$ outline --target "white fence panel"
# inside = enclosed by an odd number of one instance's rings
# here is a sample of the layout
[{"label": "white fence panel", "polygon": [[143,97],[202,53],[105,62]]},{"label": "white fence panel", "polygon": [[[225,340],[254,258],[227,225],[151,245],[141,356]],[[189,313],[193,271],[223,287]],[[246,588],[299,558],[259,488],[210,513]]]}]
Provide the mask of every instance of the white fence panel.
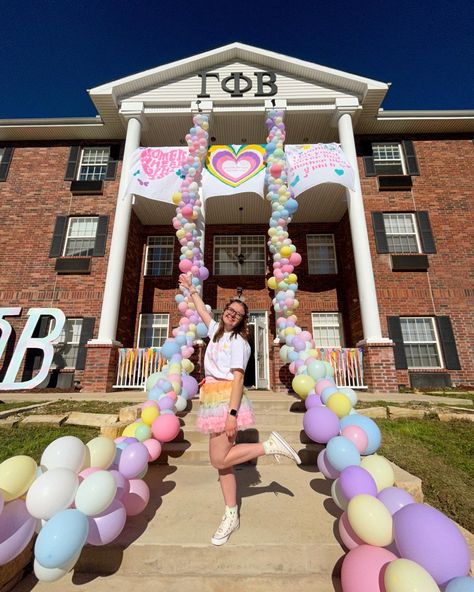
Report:
[{"label": "white fence panel", "polygon": [[113,388],[126,388],[135,389],[144,388],[147,378],[152,374],[160,369],[162,365],[160,353],[161,348],[152,347],[148,348],[120,348],[119,354],[116,383]]}]

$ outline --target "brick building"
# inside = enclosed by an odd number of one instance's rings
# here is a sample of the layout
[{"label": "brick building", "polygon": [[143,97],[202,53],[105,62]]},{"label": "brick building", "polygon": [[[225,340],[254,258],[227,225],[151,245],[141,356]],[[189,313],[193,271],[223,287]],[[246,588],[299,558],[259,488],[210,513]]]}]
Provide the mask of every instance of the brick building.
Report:
[{"label": "brick building", "polygon": [[[322,354],[335,361],[355,359],[364,373],[353,384],[354,370],[350,371],[348,384],[395,391],[401,386],[474,385],[474,268],[474,239],[468,227],[473,215],[474,159],[474,111],[385,111],[380,107],[389,88],[387,84],[237,43],[100,86],[89,91],[98,113],[95,118],[0,120],[0,307],[23,307],[22,315],[6,318],[14,329],[6,345],[0,339],[1,384],[30,307],[59,307],[67,318],[46,384],[63,388],[75,381],[85,389],[99,391],[117,384],[118,355],[160,345],[181,318],[175,302],[180,248],[171,223],[175,206],[127,194],[131,154],[139,146],[181,146],[195,110],[210,111],[210,144],[264,144],[266,139],[265,110],[274,104],[285,109],[286,142],[292,144],[339,142],[360,176],[353,193],[336,184],[322,184],[303,193],[288,232],[304,260],[298,270],[298,323],[313,334]],[[250,387],[287,389],[292,377],[279,358],[271,291],[265,286],[272,260],[266,246],[270,204],[254,194],[240,194],[206,201],[205,261],[212,274],[205,283],[205,299],[217,312],[240,287],[251,311],[253,357],[245,380]],[[36,350],[28,350],[18,381],[33,376],[42,359]],[[37,327],[37,336],[46,333],[51,320],[45,315]],[[197,347],[197,363],[203,347]]]}]

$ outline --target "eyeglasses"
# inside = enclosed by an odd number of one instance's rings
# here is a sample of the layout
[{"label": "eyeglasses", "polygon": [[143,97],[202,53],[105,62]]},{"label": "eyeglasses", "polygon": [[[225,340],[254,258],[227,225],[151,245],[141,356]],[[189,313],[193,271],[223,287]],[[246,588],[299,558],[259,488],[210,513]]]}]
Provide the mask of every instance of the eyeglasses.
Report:
[{"label": "eyeglasses", "polygon": [[246,314],[243,314],[233,308],[229,307],[227,307],[226,310],[230,315],[238,319],[242,319],[245,315]]}]

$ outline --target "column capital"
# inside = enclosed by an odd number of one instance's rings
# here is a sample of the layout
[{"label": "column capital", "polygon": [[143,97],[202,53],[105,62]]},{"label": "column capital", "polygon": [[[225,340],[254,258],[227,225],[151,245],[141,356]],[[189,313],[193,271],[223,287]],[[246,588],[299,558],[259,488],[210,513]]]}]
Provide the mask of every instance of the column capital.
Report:
[{"label": "column capital", "polygon": [[191,102],[191,111],[193,114],[198,113],[211,114],[213,109],[213,102],[209,100],[203,100],[199,99]]},{"label": "column capital", "polygon": [[146,129],[147,120],[145,114],[145,108],[143,102],[133,101],[123,101],[120,108],[119,113],[127,122],[131,119],[135,119],[139,121],[143,129]]},{"label": "column capital", "polygon": [[348,97],[346,98],[336,98],[335,103],[335,108],[334,115],[332,119],[331,123],[333,127],[337,127],[339,121],[342,116],[346,114],[350,115],[354,123],[357,120],[361,113],[362,109],[357,98],[355,97]]}]

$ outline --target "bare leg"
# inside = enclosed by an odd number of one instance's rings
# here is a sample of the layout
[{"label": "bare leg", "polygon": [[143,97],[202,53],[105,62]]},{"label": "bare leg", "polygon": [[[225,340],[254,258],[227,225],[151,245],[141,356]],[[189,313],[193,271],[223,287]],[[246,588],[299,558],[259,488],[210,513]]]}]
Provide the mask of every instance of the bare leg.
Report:
[{"label": "bare leg", "polygon": [[211,435],[209,443],[210,460],[213,466],[219,470],[228,469],[236,465],[253,459],[265,455],[264,447],[262,443],[246,443],[235,445],[234,441],[230,441],[225,433]]},{"label": "bare leg", "polygon": [[221,488],[226,506],[233,509],[237,504],[237,493],[236,480],[234,472],[232,467],[225,469],[218,469],[219,479]]}]

